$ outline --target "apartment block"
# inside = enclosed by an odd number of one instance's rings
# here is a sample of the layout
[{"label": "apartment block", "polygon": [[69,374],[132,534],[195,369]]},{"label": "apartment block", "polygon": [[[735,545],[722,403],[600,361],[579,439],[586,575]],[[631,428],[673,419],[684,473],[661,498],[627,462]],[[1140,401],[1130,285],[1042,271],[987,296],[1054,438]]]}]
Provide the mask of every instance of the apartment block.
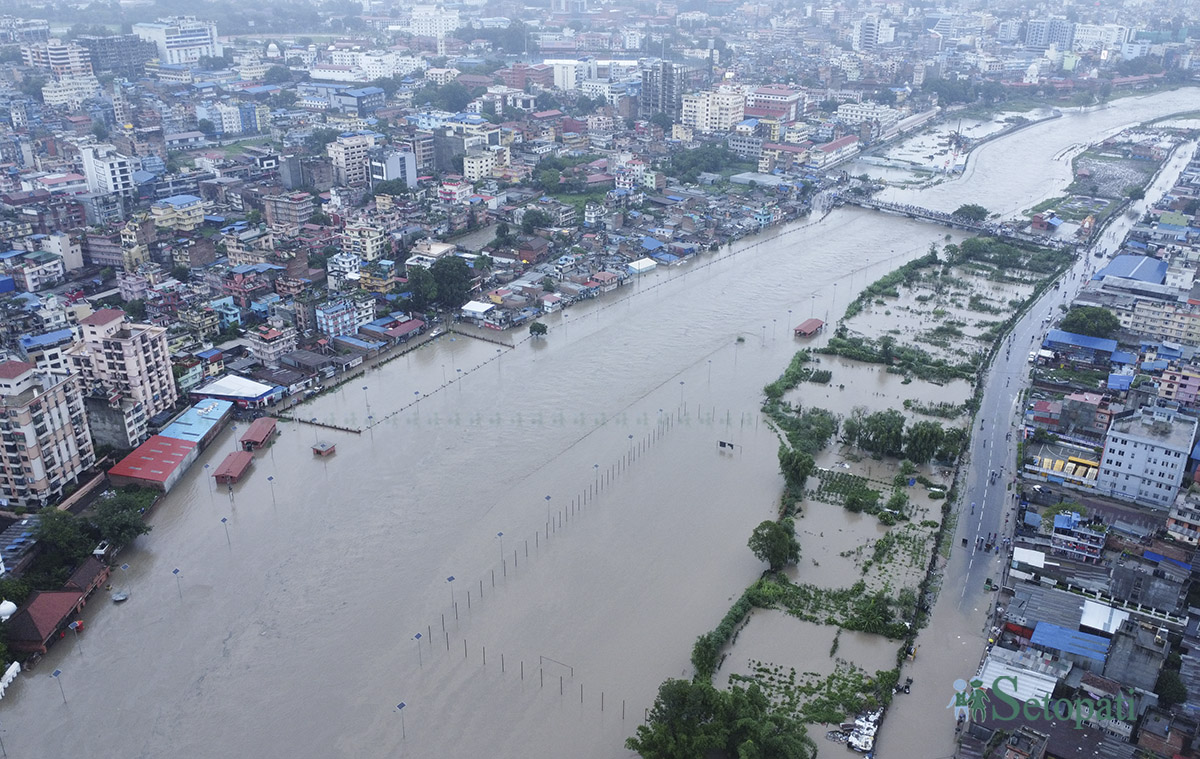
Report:
[{"label": "apartment block", "polygon": [[95,454],[78,378],[72,375],[41,373],[31,364],[19,361],[0,362],[0,403],[4,412],[0,419],[0,437],[4,450],[0,468],[0,491],[8,506],[44,507],[60,496],[66,486],[75,482],[81,474],[95,463]]},{"label": "apartment block", "polygon": [[682,95],[680,123],[701,133],[728,132],[744,119],[745,96],[742,92],[731,89],[723,89],[713,92],[711,91]]},{"label": "apartment block", "polygon": [[21,49],[23,64],[50,73],[57,79],[67,77],[86,76],[94,73],[90,53],[83,47],[72,42],[64,42],[58,39],[52,39],[47,42],[24,45]]},{"label": "apartment block", "polygon": [[354,222],[346,225],[340,236],[341,245],[344,252],[354,254],[366,262],[370,262],[391,256],[391,239],[382,229],[370,225],[365,222]]},{"label": "apartment block", "polygon": [[1096,487],[1113,497],[1166,510],[1174,501],[1185,472],[1197,431],[1197,419],[1166,407],[1152,407],[1124,413],[1114,418],[1109,428]]},{"label": "apartment block", "polygon": [[354,187],[367,185],[369,180],[369,153],[376,143],[374,134],[342,134],[332,143],[327,146],[327,152],[332,162],[335,183],[340,185]]},{"label": "apartment block", "polygon": [[175,406],[178,396],[172,373],[165,328],[131,323],[124,312],[116,309],[103,309],[80,321],[82,340],[68,352],[74,370],[82,378],[85,394],[100,403],[89,403],[89,409],[106,407],[113,412],[108,419],[120,421],[96,432],[96,439],[123,448],[133,447],[147,437],[146,420]]},{"label": "apartment block", "polygon": [[214,22],[199,20],[193,17],[172,17],[155,22],[137,23],[132,26],[132,32],[140,38],[155,44],[160,64],[194,64],[202,57],[220,57],[223,53],[222,47],[217,40],[217,30]]},{"label": "apartment block", "polygon": [[264,217],[268,225],[273,229],[288,230],[297,230],[311,218],[315,210],[313,196],[305,191],[283,195],[267,196],[263,198],[264,208]]}]

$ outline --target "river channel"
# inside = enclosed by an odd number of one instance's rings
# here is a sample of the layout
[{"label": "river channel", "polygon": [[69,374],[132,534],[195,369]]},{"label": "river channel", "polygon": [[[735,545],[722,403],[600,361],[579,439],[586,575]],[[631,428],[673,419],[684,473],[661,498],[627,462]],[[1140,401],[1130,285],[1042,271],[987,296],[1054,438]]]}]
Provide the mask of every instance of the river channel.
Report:
[{"label": "river channel", "polygon": [[[86,629],[79,642],[64,640],[0,702],[4,744],[15,756],[228,757],[627,757],[623,742],[641,720],[663,678],[690,675],[689,649],[762,569],[745,545],[753,525],[774,515],[782,484],[776,461],[777,440],[758,415],[762,385],[778,376],[797,346],[790,327],[811,315],[836,317],[860,286],[944,240],[943,228],[853,208],[742,241],[735,254],[649,275],[620,293],[551,318],[549,337],[507,349],[473,339],[443,337],[302,408],[302,416],[358,426],[368,415],[378,423],[359,436],[290,423],[231,495],[214,489],[204,472],[234,448],[237,430],[225,432],[153,513],[153,532],[122,554],[112,584],[131,590],[130,601],[113,607],[100,595],[85,611]],[[897,199],[946,210],[968,201],[1007,213],[1031,206],[1069,182],[1070,165],[1052,157],[1128,124],[1194,108],[1194,89],[1126,100],[1015,133],[982,146],[961,178]],[[323,462],[309,452],[315,436],[337,443],[337,453]],[[829,652],[799,639],[785,644],[827,661]],[[58,668],[63,695],[47,675]]]}]

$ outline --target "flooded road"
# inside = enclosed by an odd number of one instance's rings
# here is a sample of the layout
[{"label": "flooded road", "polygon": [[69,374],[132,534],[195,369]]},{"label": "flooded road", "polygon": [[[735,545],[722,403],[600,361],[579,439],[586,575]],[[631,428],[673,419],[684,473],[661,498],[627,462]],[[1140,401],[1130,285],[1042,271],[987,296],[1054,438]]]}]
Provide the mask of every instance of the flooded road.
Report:
[{"label": "flooded road", "polygon": [[[225,432],[153,513],[154,531],[125,552],[112,584],[131,589],[131,600],[116,608],[100,596],[86,609],[82,650],[67,639],[10,689],[0,707],[5,745],[18,756],[578,757],[629,757],[623,746],[665,677],[690,675],[690,646],[763,569],[745,545],[753,525],[775,514],[782,485],[776,462],[777,439],[758,416],[762,385],[776,378],[798,345],[789,328],[811,314],[838,316],[857,288],[943,241],[944,228],[848,208],[741,242],[736,255],[650,275],[620,294],[550,318],[550,336],[509,349],[474,340],[444,337],[303,408],[299,414],[331,420],[382,419],[363,435],[320,432],[339,448],[327,462],[312,459],[313,427],[288,423],[231,497],[213,489],[203,470],[233,449],[238,430]],[[962,179],[931,189],[923,205],[978,202],[993,209],[1026,207],[1049,192],[1067,166],[1038,166],[1071,143],[1095,140],[1119,123],[1185,110],[1195,93],[1167,93],[1025,130],[985,146]],[[59,668],[65,701],[48,675]],[[1017,166],[1005,159],[1011,150],[1029,157]]]}]

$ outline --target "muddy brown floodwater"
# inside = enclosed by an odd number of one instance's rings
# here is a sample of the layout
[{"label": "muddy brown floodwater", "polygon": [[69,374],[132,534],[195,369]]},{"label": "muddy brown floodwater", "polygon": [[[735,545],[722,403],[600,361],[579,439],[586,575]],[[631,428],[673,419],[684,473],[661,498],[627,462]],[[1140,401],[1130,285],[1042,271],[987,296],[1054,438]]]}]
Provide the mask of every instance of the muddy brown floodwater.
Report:
[{"label": "muddy brown floodwater", "polygon": [[[68,638],[10,689],[0,706],[5,745],[14,756],[199,757],[262,756],[377,757],[626,757],[622,744],[651,704],[661,679],[688,674],[693,638],[711,627],[762,568],[744,545],[753,525],[774,514],[781,488],[776,459],[777,439],[758,416],[762,385],[776,377],[797,347],[789,328],[812,313],[837,315],[857,288],[943,240],[940,227],[857,210],[838,210],[820,222],[795,224],[743,242],[735,256],[652,274],[613,299],[586,304],[552,320],[549,337],[508,350],[474,340],[445,338],[377,370],[299,412],[327,420],[384,419],[365,434],[319,433],[339,448],[327,462],[312,459],[313,428],[291,423],[229,498],[203,477],[234,445],[236,431],[225,432],[154,512],[153,532],[122,554],[114,584],[131,589],[130,601],[113,607],[101,595],[86,609],[82,651]],[[995,210],[1026,207],[1064,183],[1070,168],[1050,158],[1067,143],[1095,140],[1119,124],[1185,110],[1195,91],[1162,94],[1063,119],[989,143],[963,177],[910,199],[936,207],[976,201]],[[65,698],[47,675],[58,668]],[[420,403],[383,420],[415,398]]]}]

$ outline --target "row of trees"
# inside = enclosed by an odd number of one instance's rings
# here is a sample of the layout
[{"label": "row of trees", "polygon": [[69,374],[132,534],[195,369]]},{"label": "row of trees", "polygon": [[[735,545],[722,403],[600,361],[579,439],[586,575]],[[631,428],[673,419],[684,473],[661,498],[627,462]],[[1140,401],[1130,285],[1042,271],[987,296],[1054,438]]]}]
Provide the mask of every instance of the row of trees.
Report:
[{"label": "row of trees", "polygon": [[966,441],[966,431],[959,427],[944,428],[936,422],[927,420],[918,421],[906,427],[906,419],[900,411],[893,409],[868,414],[866,407],[856,406],[841,425],[842,441],[877,455],[908,459],[917,464],[923,464],[935,459],[949,461],[957,457]]},{"label": "row of trees", "polygon": [[669,679],[662,684],[648,720],[626,742],[626,747],[647,759],[697,759],[710,756],[736,757],[740,759],[810,759],[817,752],[803,724],[791,714],[774,706],[755,682],[746,689],[734,684],[728,691],[715,689],[709,682]]}]

